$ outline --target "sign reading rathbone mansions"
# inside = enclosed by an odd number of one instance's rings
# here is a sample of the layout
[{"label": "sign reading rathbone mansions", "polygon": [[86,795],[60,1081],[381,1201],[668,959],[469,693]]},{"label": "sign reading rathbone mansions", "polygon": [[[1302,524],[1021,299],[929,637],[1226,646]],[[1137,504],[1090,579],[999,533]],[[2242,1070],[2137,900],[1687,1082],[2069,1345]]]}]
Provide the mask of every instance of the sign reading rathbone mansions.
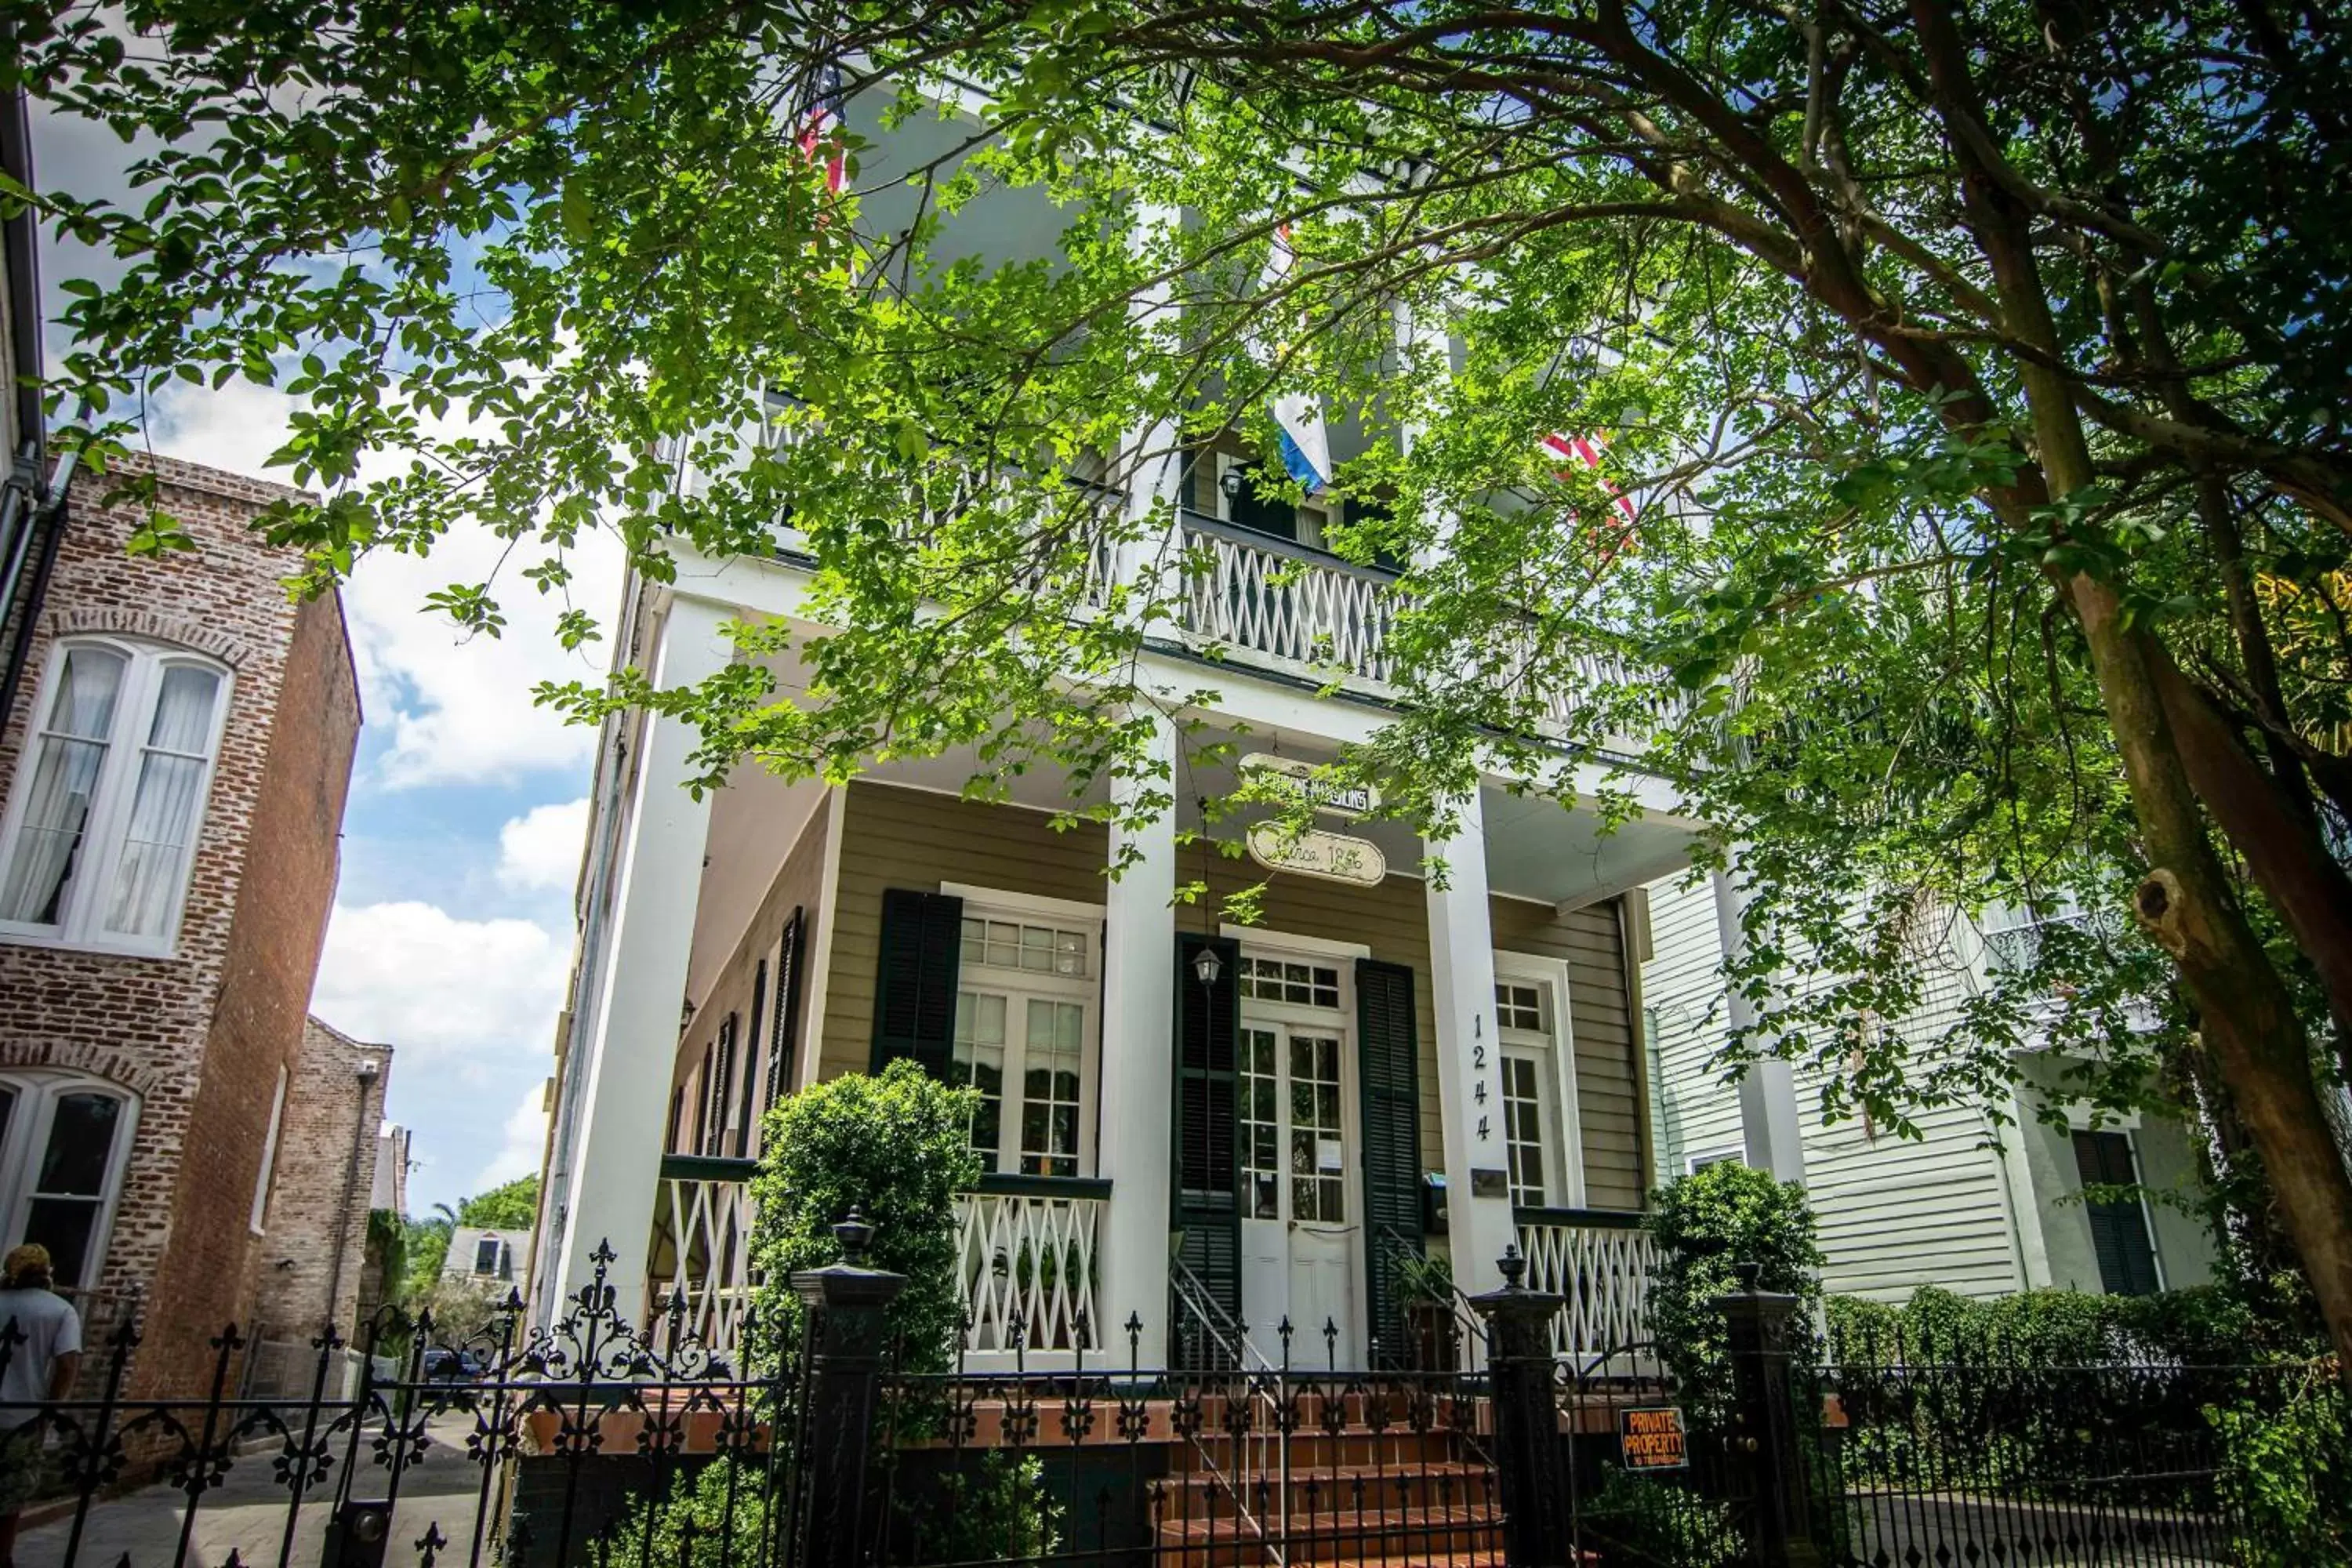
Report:
[{"label": "sign reading rathbone mansions", "polygon": [[1252,782],[1264,782],[1295,798],[1304,798],[1317,812],[1354,819],[1369,816],[1380,809],[1381,796],[1373,786],[1317,778],[1313,764],[1266,753],[1251,753],[1241,758],[1241,773]]},{"label": "sign reading rathbone mansions", "polygon": [[1683,1413],[1678,1406],[1622,1408],[1619,1413],[1622,1464],[1627,1471],[1650,1471],[1687,1468],[1688,1459]]},{"label": "sign reading rathbone mansions", "polygon": [[1252,858],[1265,868],[1367,887],[1379,885],[1386,875],[1385,858],[1378,846],[1368,840],[1318,830],[1307,830],[1291,838],[1276,823],[1263,823],[1251,826],[1246,836],[1246,847]]}]

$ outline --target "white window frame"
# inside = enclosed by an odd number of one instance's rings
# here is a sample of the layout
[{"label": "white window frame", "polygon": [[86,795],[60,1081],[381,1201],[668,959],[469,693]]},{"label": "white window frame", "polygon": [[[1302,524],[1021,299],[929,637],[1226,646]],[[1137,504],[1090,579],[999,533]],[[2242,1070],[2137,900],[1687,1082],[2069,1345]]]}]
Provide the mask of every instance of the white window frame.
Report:
[{"label": "white window frame", "polygon": [[1745,1163],[1745,1149],[1739,1146],[1722,1146],[1714,1148],[1689,1152],[1685,1157],[1685,1174],[1694,1174],[1710,1165],[1726,1163]]},{"label": "white window frame", "polygon": [[[49,647],[0,829],[0,886],[5,886],[20,847],[24,820],[28,810],[42,731],[56,700],[69,653],[76,648],[100,649],[127,659],[107,747],[76,868],[65,890],[59,919],[55,924],[0,920],[0,941],[150,957],[173,957],[203,836],[227,717],[235,698],[234,671],[219,661],[180,647],[112,637],[76,636],[58,639]],[[219,679],[184,864],[161,931],[149,935],[126,935],[103,930],[101,905],[117,875],[141,771],[137,764],[166,670],[177,667],[202,668]]]},{"label": "white window frame", "polygon": [[1488,1015],[1495,1019],[1497,1054],[1549,1058],[1544,1064],[1543,1084],[1549,1091],[1546,1107],[1545,1152],[1556,1173],[1560,1200],[1544,1206],[1580,1209],[1586,1206],[1587,1190],[1581,1139],[1569,966],[1565,960],[1498,949],[1492,954],[1495,984],[1535,984],[1543,990],[1550,1025],[1549,1038],[1540,1040],[1501,1027],[1499,1013],[1490,1005]]},{"label": "white window frame", "polygon": [[1104,911],[1102,905],[943,881],[940,891],[962,900],[962,919],[1051,925],[1085,933],[1087,973],[1065,977],[1045,972],[959,964],[958,992],[985,990],[1006,998],[1003,1089],[999,1107],[995,1167],[984,1174],[1021,1176],[1021,1119],[1024,1101],[1027,1002],[1033,1000],[1079,1005],[1082,1013],[1076,1179],[1092,1179],[1097,1172],[1097,1110],[1103,1066],[1100,1050]]},{"label": "white window frame", "polygon": [[289,1084],[289,1070],[282,1063],[277,1070],[276,1084],[262,1157],[248,1221],[249,1232],[257,1237],[265,1235],[274,1170]]},{"label": "white window frame", "polygon": [[[1338,1000],[1335,1006],[1246,997],[1237,998],[1237,1029],[1258,1027],[1274,1030],[1284,1044],[1276,1061],[1277,1081],[1286,1086],[1290,1077],[1285,1060],[1289,1032],[1327,1034],[1338,1038],[1342,1151],[1342,1216],[1339,1221],[1297,1219],[1286,1166],[1283,1170],[1277,1208],[1286,1218],[1256,1223],[1302,1225],[1326,1231],[1358,1228],[1362,1225],[1362,1142],[1357,1001],[1354,960],[1370,957],[1369,945],[1221,923],[1220,934],[1240,942],[1242,958],[1311,963],[1338,969]],[[1277,1157],[1286,1159],[1291,1123],[1288,1094],[1277,1094]],[[1251,1217],[1244,1201],[1244,1218]]]},{"label": "white window frame", "polygon": [[22,1238],[33,1198],[37,1159],[48,1142],[58,1100],[77,1093],[99,1094],[121,1101],[123,1110],[104,1175],[87,1255],[90,1267],[89,1279],[68,1283],[88,1289],[104,1277],[110,1237],[137,1131],[142,1101],[137,1094],[96,1076],[62,1069],[34,1068],[0,1071],[0,1081],[19,1096],[5,1136],[0,1138],[0,1247],[12,1247]]}]

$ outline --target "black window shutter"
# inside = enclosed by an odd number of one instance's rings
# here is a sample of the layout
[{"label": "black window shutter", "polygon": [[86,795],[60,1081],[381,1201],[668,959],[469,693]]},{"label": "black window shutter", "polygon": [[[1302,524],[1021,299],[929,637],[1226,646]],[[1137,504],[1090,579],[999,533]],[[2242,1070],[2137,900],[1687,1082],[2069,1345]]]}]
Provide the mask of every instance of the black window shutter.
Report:
[{"label": "black window shutter", "polygon": [[950,1063],[960,962],[961,900],[950,896],[893,888],[884,891],[877,968],[872,1068],[877,1073],[894,1060],[910,1057],[933,1076],[946,1079]]},{"label": "black window shutter", "polygon": [[1416,1253],[1423,1248],[1418,1056],[1413,971],[1408,966],[1360,958],[1356,966],[1368,1282],[1369,1320],[1380,1342],[1395,1353],[1407,1346],[1405,1325],[1390,1260],[1391,1237]]},{"label": "black window shutter", "polygon": [[[1238,1319],[1241,1308],[1237,1133],[1238,942],[1229,939],[1179,932],[1176,953],[1175,1058],[1175,1177],[1171,1226],[1182,1234],[1178,1256],[1228,1313]],[[1203,950],[1214,952],[1220,963],[1215,984],[1203,986],[1194,966]]]},{"label": "black window shutter", "polygon": [[712,1075],[707,1085],[709,1104],[708,1135],[700,1152],[714,1157],[724,1155],[737,1055],[738,1016],[730,1013],[721,1024],[712,1061]]},{"label": "black window shutter", "polygon": [[799,1016],[803,990],[803,954],[806,925],[803,908],[796,905],[780,941],[763,1106],[772,1108],[793,1079]]},{"label": "black window shutter", "polygon": [[[2112,1295],[2152,1295],[2158,1289],[2157,1272],[2145,1215],[2136,1197],[2112,1202],[2085,1201],[2103,1290]],[[2080,1130],[2072,1134],[2079,1173],[2085,1187],[2135,1185],[2137,1181],[2129,1139],[2123,1132]]]},{"label": "black window shutter", "polygon": [[750,1158],[753,1132],[760,1111],[760,1067],[767,984],[767,964],[764,957],[756,963],[749,1022],[743,1036],[743,1064],[740,1078],[740,1101],[734,1152],[737,1159]]}]

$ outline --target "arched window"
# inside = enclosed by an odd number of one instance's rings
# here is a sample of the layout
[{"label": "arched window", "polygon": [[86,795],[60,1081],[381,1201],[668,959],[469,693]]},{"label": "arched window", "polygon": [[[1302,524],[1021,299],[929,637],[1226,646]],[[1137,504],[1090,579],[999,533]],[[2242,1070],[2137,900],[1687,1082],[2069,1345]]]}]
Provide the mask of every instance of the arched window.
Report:
[{"label": "arched window", "polygon": [[0,935],[152,954],[169,953],[173,943],[226,710],[229,675],[217,665],[181,650],[114,639],[64,640],[53,649],[0,837]]},{"label": "arched window", "polygon": [[79,1074],[37,1070],[0,1073],[0,1237],[9,1247],[31,1240],[49,1248],[58,1286],[92,1288],[99,1279],[138,1114],[137,1098],[103,1080]]}]

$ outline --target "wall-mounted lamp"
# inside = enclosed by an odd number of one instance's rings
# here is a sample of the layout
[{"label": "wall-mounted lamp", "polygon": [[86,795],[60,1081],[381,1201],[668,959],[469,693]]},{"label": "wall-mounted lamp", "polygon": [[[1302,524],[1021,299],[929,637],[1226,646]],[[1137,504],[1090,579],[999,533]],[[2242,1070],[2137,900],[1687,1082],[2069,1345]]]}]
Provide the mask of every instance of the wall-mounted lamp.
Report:
[{"label": "wall-mounted lamp", "polygon": [[1237,501],[1243,498],[1246,482],[1243,470],[1237,467],[1227,467],[1220,478],[1219,489],[1229,501]]},{"label": "wall-mounted lamp", "polygon": [[1222,961],[1214,949],[1204,946],[1194,959],[1192,969],[1203,990],[1213,989],[1221,977],[1223,970]]}]

